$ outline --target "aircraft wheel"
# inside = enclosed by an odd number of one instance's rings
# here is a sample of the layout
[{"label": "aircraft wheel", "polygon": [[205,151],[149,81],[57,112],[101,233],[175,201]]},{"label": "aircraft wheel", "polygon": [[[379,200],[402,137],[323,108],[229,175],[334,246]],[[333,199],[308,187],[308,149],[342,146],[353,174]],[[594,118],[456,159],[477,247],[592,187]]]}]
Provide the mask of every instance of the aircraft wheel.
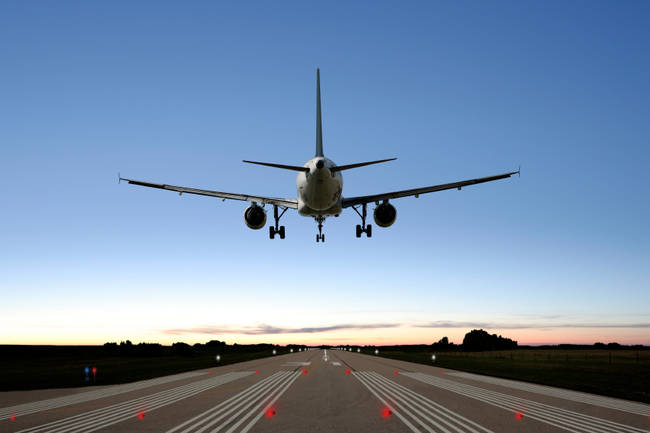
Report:
[{"label": "aircraft wheel", "polygon": [[325,242],[325,236],[323,233],[321,236],[321,241],[324,242]]},{"label": "aircraft wheel", "polygon": [[319,242],[320,241],[320,237],[317,233],[316,238],[316,242]]},{"label": "aircraft wheel", "polygon": [[274,239],[275,233],[274,228],[273,226],[269,226],[269,235],[270,239]]},{"label": "aircraft wheel", "polygon": [[280,226],[279,232],[280,238],[281,239],[285,239],[285,226]]},{"label": "aircraft wheel", "polygon": [[372,225],[367,225],[366,229],[366,233],[368,238],[372,237]]},{"label": "aircraft wheel", "polygon": [[360,225],[356,225],[356,237],[359,238],[361,237],[361,232],[362,234],[361,227]]}]

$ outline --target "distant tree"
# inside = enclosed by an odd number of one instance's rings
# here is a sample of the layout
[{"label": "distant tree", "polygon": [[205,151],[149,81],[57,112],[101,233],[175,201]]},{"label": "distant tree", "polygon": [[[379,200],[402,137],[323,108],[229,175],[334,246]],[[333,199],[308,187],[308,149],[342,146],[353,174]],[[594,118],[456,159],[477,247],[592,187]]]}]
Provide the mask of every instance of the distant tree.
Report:
[{"label": "distant tree", "polygon": [[187,343],[181,342],[177,342],[172,344],[172,353],[176,355],[186,356],[190,356],[194,354],[194,352],[191,346],[190,347]]},{"label": "distant tree", "polygon": [[463,341],[463,351],[505,350],[509,350],[517,348],[517,342],[499,335],[491,334],[481,329],[482,330],[473,330],[466,334]]}]

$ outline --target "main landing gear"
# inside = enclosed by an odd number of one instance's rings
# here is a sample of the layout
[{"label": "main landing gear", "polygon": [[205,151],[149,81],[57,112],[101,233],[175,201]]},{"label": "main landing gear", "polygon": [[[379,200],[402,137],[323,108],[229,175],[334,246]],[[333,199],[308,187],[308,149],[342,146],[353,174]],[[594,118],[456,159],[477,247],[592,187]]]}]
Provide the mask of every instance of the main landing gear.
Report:
[{"label": "main landing gear", "polygon": [[284,207],[281,213],[278,212],[278,205],[274,205],[274,214],[275,226],[269,226],[269,235],[270,239],[274,239],[275,235],[279,234],[280,239],[285,239],[285,226],[279,226],[279,221],[288,208]]},{"label": "main landing gear", "polygon": [[319,232],[316,236],[316,242],[325,242],[325,236],[322,232],[323,222],[325,221],[325,217],[321,215],[319,215],[315,217],[314,218],[318,224],[318,228]]},{"label": "main landing gear", "polygon": [[351,206],[355,211],[361,217],[362,223],[361,225],[356,225],[356,237],[359,238],[361,237],[362,233],[366,233],[366,234],[369,239],[372,235],[372,225],[366,225],[367,209],[367,204],[365,203],[361,205],[362,209],[362,213],[356,208],[359,206]]}]

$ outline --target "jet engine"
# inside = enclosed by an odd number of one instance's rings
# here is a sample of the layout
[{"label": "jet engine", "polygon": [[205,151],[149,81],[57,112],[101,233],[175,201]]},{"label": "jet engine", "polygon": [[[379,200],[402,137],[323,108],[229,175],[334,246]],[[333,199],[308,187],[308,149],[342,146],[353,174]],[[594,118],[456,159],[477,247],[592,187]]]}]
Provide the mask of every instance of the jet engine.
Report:
[{"label": "jet engine", "polygon": [[253,204],[247,208],[244,213],[244,219],[247,226],[252,229],[257,230],[263,228],[266,222],[266,211],[261,207],[256,204]]},{"label": "jet engine", "polygon": [[395,222],[396,218],[396,210],[394,206],[387,202],[384,202],[377,206],[374,211],[374,220],[377,225],[381,227],[389,227]]}]

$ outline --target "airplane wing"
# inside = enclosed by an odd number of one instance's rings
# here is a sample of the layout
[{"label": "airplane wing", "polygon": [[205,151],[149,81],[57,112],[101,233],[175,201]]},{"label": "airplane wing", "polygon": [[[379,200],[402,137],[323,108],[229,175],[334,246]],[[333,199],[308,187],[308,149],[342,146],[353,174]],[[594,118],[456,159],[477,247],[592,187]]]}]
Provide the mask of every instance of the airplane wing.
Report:
[{"label": "airplane wing", "polygon": [[298,205],[296,199],[277,198],[239,194],[199,189],[172,185],[147,182],[119,177],[120,181],[124,180],[130,184],[161,189],[175,191],[182,195],[183,193],[208,196],[226,199],[254,202],[260,204],[267,204],[276,205],[288,208],[297,209]]},{"label": "airplane wing", "polygon": [[342,199],[342,204],[343,208],[357,205],[410,196],[418,196],[422,194],[451,189],[456,189],[460,190],[463,187],[471,185],[493,181],[510,177],[515,174],[519,174],[519,171],[512,172],[486,177],[445,184],[412,189],[385,193],[379,194],[346,198]]}]

